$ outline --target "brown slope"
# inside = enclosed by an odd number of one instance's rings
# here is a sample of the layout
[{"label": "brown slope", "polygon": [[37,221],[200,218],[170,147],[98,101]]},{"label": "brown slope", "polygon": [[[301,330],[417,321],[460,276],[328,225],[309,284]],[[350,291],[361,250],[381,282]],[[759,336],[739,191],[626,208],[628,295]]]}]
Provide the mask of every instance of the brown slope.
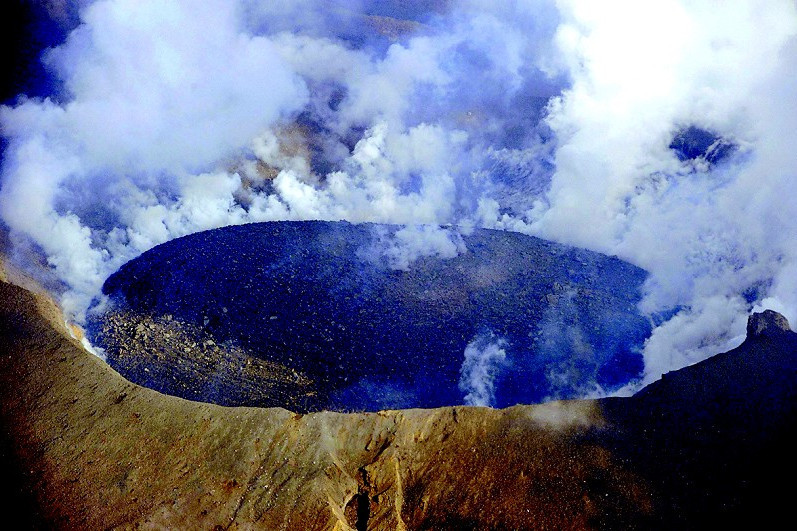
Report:
[{"label": "brown slope", "polygon": [[652,501],[644,483],[598,444],[582,438],[601,418],[593,402],[517,407],[499,411],[475,408],[450,408],[359,414],[321,413],[299,416],[282,409],[226,408],[165,396],[129,383],[85,350],[65,332],[57,307],[46,298],[0,282],[0,414],[8,448],[7,465],[19,464],[21,489],[38,515],[33,523],[58,528],[125,528],[143,525],[190,528],[351,529],[400,529],[433,528],[446,525],[461,528],[584,528],[607,521],[635,523],[649,511]]}]

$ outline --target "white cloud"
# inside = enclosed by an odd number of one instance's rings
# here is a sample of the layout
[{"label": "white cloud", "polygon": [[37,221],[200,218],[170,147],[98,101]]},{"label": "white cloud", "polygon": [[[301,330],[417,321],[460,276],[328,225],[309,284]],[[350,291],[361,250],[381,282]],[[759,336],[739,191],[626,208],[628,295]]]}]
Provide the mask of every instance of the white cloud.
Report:
[{"label": "white cloud", "polygon": [[[201,169],[239,152],[257,133],[302,107],[307,97],[303,82],[286,67],[268,39],[241,32],[237,11],[221,0],[105,0],[92,3],[81,12],[82,24],[70,34],[67,42],[44,55],[47,63],[64,84],[60,103],[28,99],[13,107],[4,107],[0,116],[3,133],[10,141],[3,168],[3,184],[0,211],[11,228],[31,236],[43,249],[57,273],[71,288],[65,299],[81,301],[66,304],[68,311],[82,313],[104,278],[120,260],[108,262],[108,252],[94,245],[91,232],[73,211],[98,206],[82,205],[74,190],[87,190],[130,179],[147,188],[162,175],[184,176],[187,171]],[[175,236],[175,231],[162,228],[158,234],[156,222],[149,220],[149,234],[141,236],[135,249]],[[189,188],[181,204],[185,214],[206,216],[200,207],[186,212],[198,200]],[[142,224],[163,206],[147,205],[141,213],[125,213]],[[102,207],[116,200],[131,204],[129,198],[102,198]],[[230,219],[217,219],[218,224],[227,224]],[[203,220],[192,225],[207,226]]]},{"label": "white cloud", "polygon": [[[653,5],[635,2],[561,2],[563,19],[557,35],[562,56],[567,58],[573,84],[551,108],[548,120],[559,138],[555,170],[545,206],[531,213],[529,230],[548,237],[622,256],[653,273],[644,307],[649,312],[680,304],[688,308],[655,331],[645,350],[646,381],[657,378],[662,372],[696,361],[727,347],[727,333],[739,339],[749,307],[740,296],[775,280],[769,292],[774,294],[782,277],[796,260],[794,203],[785,192],[797,183],[794,151],[784,147],[797,141],[797,114],[794,109],[793,69],[796,55],[797,15],[793,2],[746,3],[684,2],[673,0]],[[736,160],[695,172],[675,158],[667,146],[677,128],[692,124],[712,130],[742,146]],[[785,291],[776,295],[794,301]]]},{"label": "white cloud", "polygon": [[[193,231],[234,223],[282,219],[323,219],[409,224],[389,250],[397,267],[409,266],[415,257],[464,252],[448,229],[416,229],[416,224],[482,226],[521,231],[618,255],[652,272],[642,310],[652,312],[677,305],[685,309],[654,332],[645,349],[645,380],[720,350],[742,337],[745,315],[754,305],[775,307],[797,316],[797,202],[792,201],[797,169],[797,7],[789,0],[738,2],[668,0],[657,2],[565,0],[504,3],[464,0],[417,35],[390,42],[364,39],[362,47],[335,37],[337,29],[354,27],[367,3],[289,2],[170,0],[100,0],[59,4],[59,12],[72,13],[82,4],[82,25],[46,57],[65,89],[48,100],[22,99],[16,106],[0,108],[0,127],[10,143],[3,160],[0,213],[11,229],[37,243],[68,290],[62,298],[67,310],[79,318],[110,271],[150,246]],[[711,130],[739,146],[734,156],[718,165],[680,161],[668,147],[673,135],[688,124]],[[286,149],[284,120],[304,111],[295,139],[301,149]]]}]

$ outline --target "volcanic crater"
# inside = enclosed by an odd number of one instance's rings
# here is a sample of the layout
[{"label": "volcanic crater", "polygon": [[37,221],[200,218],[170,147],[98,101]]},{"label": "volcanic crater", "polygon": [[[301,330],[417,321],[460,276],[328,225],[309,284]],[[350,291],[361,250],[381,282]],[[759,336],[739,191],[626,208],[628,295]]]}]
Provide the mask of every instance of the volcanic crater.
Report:
[{"label": "volcanic crater", "polygon": [[301,412],[329,409],[341,411],[433,407],[467,403],[499,407],[576,396],[590,389],[619,387],[639,374],[643,366],[639,350],[651,331],[649,320],[636,310],[646,272],[620,259],[515,233],[478,229],[461,234],[456,228],[433,228],[460,242],[456,256],[422,253],[399,267],[388,258],[400,250],[396,226],[313,221],[307,222],[274,222],[231,226],[186,236],[157,246],[121,267],[102,287],[113,303],[88,323],[90,341],[105,350],[109,364],[131,381],[176,396],[231,406],[279,406]]}]

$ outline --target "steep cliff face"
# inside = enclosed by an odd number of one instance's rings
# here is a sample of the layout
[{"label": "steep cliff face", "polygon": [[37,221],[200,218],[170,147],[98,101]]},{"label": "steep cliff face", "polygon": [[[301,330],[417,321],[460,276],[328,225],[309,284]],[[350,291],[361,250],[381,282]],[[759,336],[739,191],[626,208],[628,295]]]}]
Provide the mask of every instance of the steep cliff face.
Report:
[{"label": "steep cliff face", "polygon": [[790,471],[789,437],[795,425],[794,369],[797,346],[794,333],[756,335],[736,350],[670,375],[635,398],[554,403],[497,410],[464,407],[354,414],[324,412],[300,415],[282,409],[228,408],[182,400],[131,384],[80,347],[65,331],[58,308],[45,298],[5,283],[0,284],[0,410],[6,471],[11,513],[20,512],[41,526],[64,528],[134,528],[142,525],[191,528],[337,529],[529,528],[544,529],[692,526],[732,519],[775,517],[790,510],[772,479]]}]

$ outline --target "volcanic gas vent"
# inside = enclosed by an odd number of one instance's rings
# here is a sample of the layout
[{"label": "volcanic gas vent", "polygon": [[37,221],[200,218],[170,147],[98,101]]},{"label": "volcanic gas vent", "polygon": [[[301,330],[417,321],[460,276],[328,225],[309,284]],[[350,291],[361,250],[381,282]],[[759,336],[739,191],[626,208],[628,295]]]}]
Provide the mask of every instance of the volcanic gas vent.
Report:
[{"label": "volcanic gas vent", "polygon": [[638,351],[650,331],[650,324],[635,310],[645,272],[619,259],[514,233],[480,230],[461,235],[455,228],[354,225],[343,222],[275,222],[226,227],[170,241],[132,260],[106,281],[104,291],[115,303],[89,325],[92,340],[107,351],[109,363],[129,379],[171,394],[232,405],[280,405],[294,410],[429,407],[458,404],[503,406],[535,402],[547,397],[571,397],[590,389],[620,386],[639,374],[643,365]]}]

